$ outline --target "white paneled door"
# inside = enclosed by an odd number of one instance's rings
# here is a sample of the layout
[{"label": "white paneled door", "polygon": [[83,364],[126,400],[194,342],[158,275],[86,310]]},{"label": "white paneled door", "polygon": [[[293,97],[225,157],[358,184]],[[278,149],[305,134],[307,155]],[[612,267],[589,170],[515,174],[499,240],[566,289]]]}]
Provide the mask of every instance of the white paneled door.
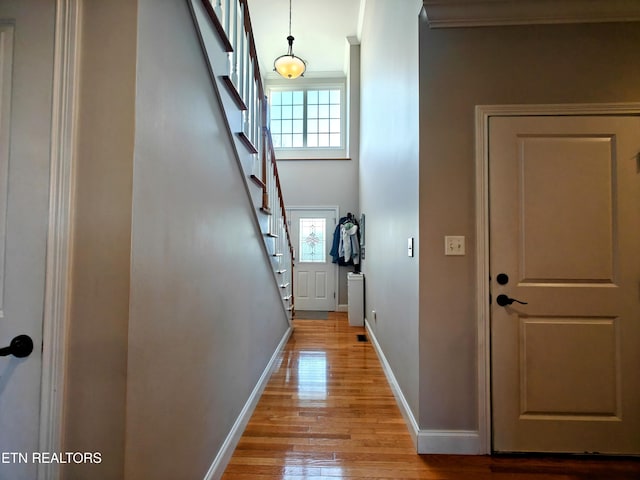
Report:
[{"label": "white paneled door", "polygon": [[332,259],[330,255],[337,218],[337,209],[306,208],[302,209],[293,208],[288,210],[288,219],[295,251],[294,284],[294,293],[296,310],[331,311],[336,310],[336,265],[332,263]]},{"label": "white paneled door", "polygon": [[[15,337],[22,338],[22,347],[11,351],[4,350],[0,362],[0,477],[15,480],[32,480],[36,478],[38,465],[33,456],[38,453],[41,384],[43,309],[48,212],[55,3],[18,0],[3,0],[0,4],[0,347],[7,347]],[[27,343],[23,336],[28,336],[33,342],[33,350],[27,357],[24,348]]]},{"label": "white paneled door", "polygon": [[542,116],[538,117],[491,117],[489,127],[491,316],[493,450],[503,452],[552,452],[640,454],[640,254],[640,117],[628,116]]}]

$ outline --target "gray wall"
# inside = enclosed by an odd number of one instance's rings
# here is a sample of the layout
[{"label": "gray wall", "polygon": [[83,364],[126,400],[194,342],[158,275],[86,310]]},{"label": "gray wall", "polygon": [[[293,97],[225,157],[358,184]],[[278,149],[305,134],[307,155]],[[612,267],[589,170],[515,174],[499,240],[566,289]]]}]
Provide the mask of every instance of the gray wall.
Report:
[{"label": "gray wall", "polygon": [[72,280],[63,450],[101,452],[102,464],[65,465],[64,480],[94,478],[101,480],[203,478],[288,326],[263,241],[205,64],[186,2],[116,1],[83,3],[81,77],[79,100]]},{"label": "gray wall", "polygon": [[139,0],[135,154],[133,182],[131,289],[127,391],[127,418],[125,479],[154,479],[203,478],[288,327],[285,313],[263,241],[224,122],[186,2]]},{"label": "gray wall", "polygon": [[68,327],[68,351],[64,427],[64,451],[96,451],[102,454],[102,463],[94,465],[63,465],[64,480],[94,478],[104,480],[122,480],[124,465],[125,405],[126,390],[131,226],[131,200],[135,109],[136,19],[137,2],[128,0],[116,0],[107,2],[83,2],[82,38],[75,182],[75,210],[70,301],[70,319]]},{"label": "gray wall", "polygon": [[[423,21],[420,26],[420,312],[420,427],[424,429],[477,429],[475,273],[474,106],[480,104],[574,103],[640,101],[640,65],[638,53],[640,42],[640,23],[439,29],[433,30]],[[445,257],[443,253],[443,237],[448,234],[465,235],[467,255],[463,257]]]},{"label": "gray wall", "polygon": [[[360,201],[361,210],[366,216],[366,257],[363,263],[366,291],[366,316],[373,329],[414,416],[418,416],[419,357],[418,346],[418,265],[420,253],[418,222],[418,4],[412,1],[400,2],[395,0],[367,0],[362,33],[361,56],[361,86]],[[415,238],[415,257],[407,257],[407,240],[411,237]],[[377,320],[373,319],[372,310],[377,311]]]}]

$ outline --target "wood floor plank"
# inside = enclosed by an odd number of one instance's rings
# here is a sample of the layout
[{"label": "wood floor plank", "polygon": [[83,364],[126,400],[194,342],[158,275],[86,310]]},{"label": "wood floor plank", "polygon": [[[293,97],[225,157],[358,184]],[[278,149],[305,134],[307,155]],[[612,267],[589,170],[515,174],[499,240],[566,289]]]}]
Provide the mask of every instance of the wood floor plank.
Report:
[{"label": "wood floor plank", "polygon": [[363,328],[349,326],[345,313],[330,313],[327,320],[295,320],[293,334],[278,360],[277,365],[224,473],[223,480],[310,479],[390,480],[407,479],[446,480],[640,480],[640,461],[633,459],[613,459],[538,457],[505,457],[438,455],[416,455],[413,443],[375,352],[370,343],[357,341],[357,335],[365,333]]}]

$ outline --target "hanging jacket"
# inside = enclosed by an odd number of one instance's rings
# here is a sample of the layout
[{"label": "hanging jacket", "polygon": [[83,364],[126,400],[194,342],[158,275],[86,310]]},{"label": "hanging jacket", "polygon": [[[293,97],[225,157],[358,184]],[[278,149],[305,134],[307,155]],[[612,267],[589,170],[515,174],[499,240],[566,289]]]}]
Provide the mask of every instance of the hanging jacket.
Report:
[{"label": "hanging jacket", "polygon": [[332,247],[330,254],[332,258],[332,263],[340,263],[340,258],[339,249],[341,238],[341,228],[342,224],[348,220],[348,217],[341,217],[334,231]]},{"label": "hanging jacket", "polygon": [[332,247],[330,254],[332,257],[332,263],[336,263],[341,266],[356,266],[356,271],[359,271],[360,255],[360,241],[359,226],[357,220],[350,214],[345,217],[340,218],[340,220],[334,231],[334,235]]}]

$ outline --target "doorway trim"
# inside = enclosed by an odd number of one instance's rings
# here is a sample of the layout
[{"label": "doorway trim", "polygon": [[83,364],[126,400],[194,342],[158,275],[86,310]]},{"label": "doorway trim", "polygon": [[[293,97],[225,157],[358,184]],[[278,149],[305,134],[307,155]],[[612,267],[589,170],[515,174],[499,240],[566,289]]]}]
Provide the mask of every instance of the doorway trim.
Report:
[{"label": "doorway trim", "polygon": [[477,381],[479,454],[490,454],[492,450],[491,384],[490,306],[488,301],[490,293],[489,248],[489,154],[488,146],[489,124],[490,117],[509,116],[546,116],[611,115],[640,115],[640,102],[624,103],[580,104],[500,105],[476,105],[475,110],[475,157],[476,199],[476,293],[477,329]]},{"label": "doorway trim", "polygon": [[[289,214],[290,211],[299,210],[311,211],[316,210],[323,210],[325,211],[330,210],[334,212],[337,225],[340,217],[339,206],[334,205],[332,206],[321,206],[317,205],[307,206],[296,205],[286,207],[288,223],[292,217]],[[334,301],[334,311],[337,311],[338,307],[339,293],[339,269],[336,264],[334,267],[334,283],[336,291]],[[294,244],[294,253],[298,247]],[[333,238],[327,240],[332,242]],[[288,228],[292,228],[290,223]],[[292,270],[292,279],[294,274]]]},{"label": "doorway trim", "polygon": [[[40,451],[57,452],[62,450],[66,356],[66,336],[68,327],[70,290],[74,177],[76,126],[76,108],[78,100],[81,18],[81,4],[79,0],[56,0],[55,24],[52,120],[50,149],[49,222],[47,241],[43,327],[43,339],[39,441]],[[59,478],[60,469],[56,463],[38,465],[38,480],[54,480]]]}]

